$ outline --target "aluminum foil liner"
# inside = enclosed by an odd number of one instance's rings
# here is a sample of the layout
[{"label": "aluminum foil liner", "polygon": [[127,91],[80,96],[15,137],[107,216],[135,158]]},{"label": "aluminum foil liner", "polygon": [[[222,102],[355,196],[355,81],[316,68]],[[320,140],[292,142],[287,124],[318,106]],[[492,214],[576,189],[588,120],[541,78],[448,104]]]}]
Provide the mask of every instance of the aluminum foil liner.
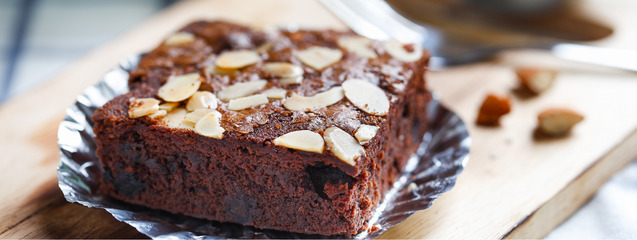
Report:
[{"label": "aluminum foil liner", "polygon": [[[319,235],[308,235],[279,231],[258,229],[237,224],[223,223],[173,214],[126,203],[116,200],[97,192],[100,175],[99,162],[95,154],[96,147],[94,139],[92,116],[97,108],[116,96],[127,92],[128,71],[134,68],[139,62],[141,54],[125,60],[116,68],[108,72],[98,84],[87,89],[77,98],[77,102],[66,111],[66,117],[60,125],[58,133],[58,143],[61,153],[61,161],[58,167],[58,175],[59,185],[67,201],[81,204],[89,207],[105,209],[117,219],[134,227],[140,232],[152,238],[162,239],[221,238],[326,238]],[[402,175],[378,207],[368,223],[372,228],[353,237],[359,239],[377,237],[391,227],[403,221],[417,211],[427,209],[436,198],[453,187],[459,174],[467,163],[471,141],[466,127],[458,116],[440,104],[436,97],[427,106],[430,130],[424,134],[421,147],[411,157]]]}]

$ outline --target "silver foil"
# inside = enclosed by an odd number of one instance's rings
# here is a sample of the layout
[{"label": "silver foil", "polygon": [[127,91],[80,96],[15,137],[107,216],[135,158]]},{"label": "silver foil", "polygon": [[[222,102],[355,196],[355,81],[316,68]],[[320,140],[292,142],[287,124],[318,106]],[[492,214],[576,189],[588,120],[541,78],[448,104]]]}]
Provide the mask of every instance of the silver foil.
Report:
[{"label": "silver foil", "polygon": [[[58,143],[61,154],[61,161],[58,167],[59,186],[67,201],[81,204],[90,207],[104,209],[112,214],[115,218],[136,228],[140,232],[155,239],[217,238],[326,238],[319,235],[308,235],[279,231],[258,229],[241,225],[204,220],[165,212],[125,203],[111,198],[97,191],[100,177],[100,164],[95,154],[95,147],[92,116],[96,109],[116,96],[127,92],[128,71],[134,68],[139,62],[141,54],[122,61],[119,66],[105,74],[103,78],[98,84],[87,89],[77,98],[77,102],[67,109],[65,118],[59,126]],[[452,188],[468,160],[471,141],[466,127],[459,117],[440,104],[436,97],[427,106],[430,130],[425,133],[421,147],[411,157],[401,176],[379,206],[367,224],[376,230],[363,232],[353,237],[358,239],[375,238],[391,227],[403,221],[417,211],[427,209],[437,197]]]}]

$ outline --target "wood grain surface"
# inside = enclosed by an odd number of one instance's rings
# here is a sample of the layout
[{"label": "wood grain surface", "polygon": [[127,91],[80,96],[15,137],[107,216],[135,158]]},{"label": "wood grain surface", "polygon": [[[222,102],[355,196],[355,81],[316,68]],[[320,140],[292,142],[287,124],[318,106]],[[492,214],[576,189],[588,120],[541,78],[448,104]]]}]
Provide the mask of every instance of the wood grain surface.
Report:
[{"label": "wood grain surface", "polygon": [[[466,122],[473,140],[469,164],[459,179],[455,188],[438,199],[431,208],[421,211],[384,234],[383,238],[473,238],[542,237],[581,206],[607,179],[637,156],[637,74],[561,61],[542,51],[517,51],[504,53],[493,61],[427,73],[429,87],[440,95],[443,103],[458,113]],[[193,20],[202,19],[225,19],[258,27],[285,26],[294,25],[306,28],[329,28],[344,29],[343,25],[314,0],[218,1],[183,1],[167,9],[85,56],[42,86],[10,100],[0,107],[0,116],[2,156],[0,162],[0,238],[144,238],[132,228],[117,221],[103,210],[92,209],[66,202],[57,186],[56,167],[60,160],[55,137],[65,110],[82,90],[98,81],[102,75],[126,57],[152,48],[171,32]],[[606,24],[614,28],[613,36],[592,44],[635,49],[637,35],[631,29],[637,18],[631,11],[636,4],[630,1],[613,0],[609,1],[585,1],[584,8]],[[586,118],[568,137],[551,140],[538,140],[533,138],[537,112],[553,106],[569,107],[581,112]],[[546,66],[558,69],[560,73],[554,87],[541,96],[533,98],[520,97],[511,93],[516,84],[512,69],[516,66]],[[503,119],[502,127],[494,128],[477,127],[473,122],[481,100],[489,92],[513,95],[513,111]]]}]

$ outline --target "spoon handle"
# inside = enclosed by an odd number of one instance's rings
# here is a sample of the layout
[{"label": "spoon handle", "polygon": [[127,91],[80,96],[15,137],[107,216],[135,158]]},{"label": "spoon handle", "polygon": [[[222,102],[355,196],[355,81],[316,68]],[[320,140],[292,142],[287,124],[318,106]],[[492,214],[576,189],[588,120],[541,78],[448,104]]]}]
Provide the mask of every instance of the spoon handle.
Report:
[{"label": "spoon handle", "polygon": [[554,45],[551,49],[551,51],[555,56],[573,61],[582,62],[612,67],[637,72],[637,51],[624,49],[616,49],[592,46],[567,43],[560,43]]}]

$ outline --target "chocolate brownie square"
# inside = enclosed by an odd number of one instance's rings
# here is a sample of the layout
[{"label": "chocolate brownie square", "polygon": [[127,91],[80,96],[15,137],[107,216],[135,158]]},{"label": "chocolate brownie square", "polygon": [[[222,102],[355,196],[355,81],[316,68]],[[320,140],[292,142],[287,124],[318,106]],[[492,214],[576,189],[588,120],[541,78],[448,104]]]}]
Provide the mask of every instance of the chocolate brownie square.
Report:
[{"label": "chocolate brownie square", "polygon": [[366,222],[402,170],[409,156],[415,152],[427,127],[425,106],[431,97],[425,87],[425,74],[429,54],[417,45],[400,43],[395,41],[380,42],[358,36],[350,32],[326,31],[290,31],[264,32],[225,22],[200,21],[190,24],[167,38],[161,45],[143,56],[137,68],[130,72],[130,92],[115,98],[97,110],[93,117],[98,156],[102,167],[101,192],[126,202],[194,217],[255,227],[311,234],[350,236],[368,228]]}]

